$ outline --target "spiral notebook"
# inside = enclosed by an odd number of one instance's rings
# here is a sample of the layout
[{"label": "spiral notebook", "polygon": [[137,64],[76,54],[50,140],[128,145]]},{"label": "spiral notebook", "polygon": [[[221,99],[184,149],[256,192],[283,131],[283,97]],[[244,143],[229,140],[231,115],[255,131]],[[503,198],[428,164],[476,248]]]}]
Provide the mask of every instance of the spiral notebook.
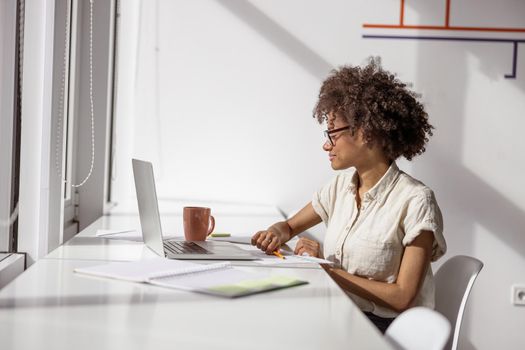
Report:
[{"label": "spiral notebook", "polygon": [[134,262],[120,262],[75,269],[76,273],[142,283],[146,283],[164,287],[184,290],[231,298],[244,296],[267,291],[307,284],[308,282],[288,276],[248,272],[235,268],[228,262],[215,263],[206,265],[170,259],[156,258]]}]

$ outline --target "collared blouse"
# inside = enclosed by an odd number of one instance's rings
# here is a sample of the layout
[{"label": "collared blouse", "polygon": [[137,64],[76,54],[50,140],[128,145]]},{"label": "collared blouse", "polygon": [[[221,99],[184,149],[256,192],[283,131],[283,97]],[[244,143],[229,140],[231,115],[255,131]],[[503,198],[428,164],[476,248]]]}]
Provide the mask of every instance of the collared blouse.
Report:
[{"label": "collared blouse", "polygon": [[[313,196],[312,205],[327,227],[323,250],[325,258],[334,262],[336,267],[342,268],[352,274],[381,282],[394,283],[397,279],[404,250],[423,231],[431,231],[434,235],[432,254],[432,261],[437,261],[446,251],[446,244],[443,234],[443,224],[442,215],[432,190],[417,180],[399,170],[394,161],[387,171],[374,187],[363,196],[359,210],[356,201],[358,178],[357,173],[342,172]],[[434,283],[432,270],[429,265],[421,288],[413,305],[434,308]],[[399,313],[348,292],[348,294],[364,312],[371,312],[381,317],[396,317]]]}]

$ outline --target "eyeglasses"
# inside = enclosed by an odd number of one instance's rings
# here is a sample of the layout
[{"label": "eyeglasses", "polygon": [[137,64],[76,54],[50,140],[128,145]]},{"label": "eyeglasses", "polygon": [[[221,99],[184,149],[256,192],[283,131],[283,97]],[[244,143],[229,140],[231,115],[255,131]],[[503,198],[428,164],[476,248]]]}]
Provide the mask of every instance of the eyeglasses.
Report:
[{"label": "eyeglasses", "polygon": [[336,128],[338,129],[326,130],[324,131],[324,135],[326,139],[330,144],[332,147],[336,145],[335,144],[336,138],[333,136],[332,135],[339,132],[350,129],[350,126],[344,126],[346,127]]}]

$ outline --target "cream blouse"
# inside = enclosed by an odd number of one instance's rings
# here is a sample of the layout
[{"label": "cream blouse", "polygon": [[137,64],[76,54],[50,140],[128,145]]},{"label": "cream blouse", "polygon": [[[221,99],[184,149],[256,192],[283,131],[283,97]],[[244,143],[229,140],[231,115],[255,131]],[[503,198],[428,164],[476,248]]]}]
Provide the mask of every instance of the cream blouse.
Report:
[{"label": "cream blouse", "polygon": [[[360,211],[355,200],[358,180],[357,173],[342,172],[313,196],[312,205],[327,227],[323,250],[325,258],[334,262],[336,266],[356,275],[378,281],[393,283],[397,278],[404,249],[408,245],[424,230],[434,232],[432,261],[435,261],[446,252],[446,244],[443,234],[443,226],[442,215],[432,191],[422,183],[398,169],[394,161],[381,180],[363,196]],[[423,284],[413,306],[423,306],[434,308],[434,282],[430,265],[425,275]],[[395,317],[399,313],[353,294],[348,293],[361,310],[373,313],[381,317]]]}]

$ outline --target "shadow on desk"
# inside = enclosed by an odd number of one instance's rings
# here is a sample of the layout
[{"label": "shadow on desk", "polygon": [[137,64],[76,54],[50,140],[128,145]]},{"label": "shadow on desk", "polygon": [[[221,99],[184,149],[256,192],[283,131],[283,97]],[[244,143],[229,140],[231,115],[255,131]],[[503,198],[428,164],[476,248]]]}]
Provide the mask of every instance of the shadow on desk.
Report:
[{"label": "shadow on desk", "polygon": [[[293,293],[285,291],[271,291],[264,293],[251,295],[239,298],[228,299],[196,293],[192,293],[178,292],[158,294],[154,291],[150,292],[139,291],[132,294],[92,295],[28,297],[4,298],[0,299],[0,310],[26,308],[47,308],[71,306],[110,305],[145,305],[149,304],[160,303],[166,306],[171,303],[201,303],[205,302],[208,305],[212,303],[236,303],[257,298],[265,300],[283,299],[318,298],[325,298],[332,293],[327,293],[326,288],[305,288],[295,287]],[[159,287],[162,292],[165,289]]]},{"label": "shadow on desk", "polygon": [[107,246],[111,245],[113,246],[118,245],[143,244],[143,241],[138,241],[119,239],[111,239],[100,237],[89,237],[76,236],[62,245],[69,246]]}]

